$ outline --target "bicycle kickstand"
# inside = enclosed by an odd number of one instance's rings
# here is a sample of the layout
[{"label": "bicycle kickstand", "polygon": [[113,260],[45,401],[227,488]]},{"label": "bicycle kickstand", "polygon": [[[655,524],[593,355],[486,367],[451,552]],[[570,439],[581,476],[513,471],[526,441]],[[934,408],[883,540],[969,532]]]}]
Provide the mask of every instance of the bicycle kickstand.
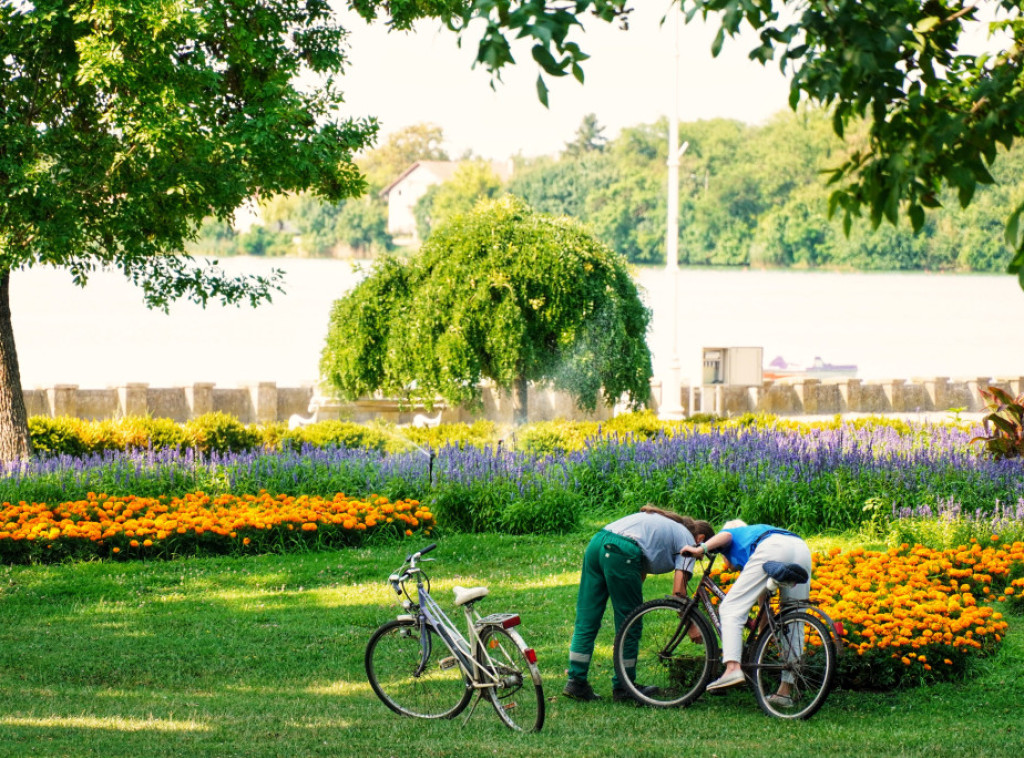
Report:
[{"label": "bicycle kickstand", "polygon": [[481,701],[484,695],[484,689],[478,689],[476,698],[473,701],[467,710],[465,718],[464,717],[462,725],[464,728],[472,716],[476,708]]}]

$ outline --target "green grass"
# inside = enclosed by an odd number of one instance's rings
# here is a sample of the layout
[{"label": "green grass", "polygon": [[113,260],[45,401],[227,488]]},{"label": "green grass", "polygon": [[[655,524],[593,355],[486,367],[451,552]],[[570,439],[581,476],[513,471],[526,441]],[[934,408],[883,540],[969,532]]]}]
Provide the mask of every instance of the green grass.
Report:
[{"label": "green grass", "polygon": [[[862,756],[1017,756],[1024,741],[1018,705],[1024,697],[1024,618],[1011,617],[1011,632],[1000,655],[979,665],[970,682],[885,693],[836,691],[819,714],[806,723],[784,723],[763,717],[748,689],[703,699],[685,711],[640,709],[609,701],[582,705],[560,697],[572,624],[579,563],[589,532],[558,537],[454,536],[442,539],[433,564],[434,594],[449,610],[452,585],[489,584],[493,594],[481,603],[482,611],[520,610],[525,640],[537,649],[548,698],[548,720],[541,735],[517,735],[504,728],[486,703],[470,718],[436,723],[402,718],[387,710],[370,691],[363,670],[363,647],[375,627],[399,612],[384,579],[401,561],[407,546],[389,545],[325,553],[144,563],[94,563],[0,568],[0,756],[143,756],[150,758],[169,756],[288,756],[519,756],[762,756],[777,747],[780,755]],[[591,679],[600,693],[609,695],[611,629],[601,635]],[[648,598],[668,591],[668,578],[659,578],[646,588]]]}]

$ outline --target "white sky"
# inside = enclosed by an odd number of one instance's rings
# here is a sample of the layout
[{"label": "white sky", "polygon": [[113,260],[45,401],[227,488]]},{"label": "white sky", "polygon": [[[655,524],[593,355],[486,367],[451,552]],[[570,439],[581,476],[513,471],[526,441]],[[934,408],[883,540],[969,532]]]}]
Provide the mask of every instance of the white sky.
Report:
[{"label": "white sky", "polygon": [[[586,33],[578,38],[579,45],[593,57],[583,64],[586,80],[583,86],[570,77],[559,80],[548,78],[550,109],[545,109],[537,99],[535,85],[538,70],[527,43],[512,49],[518,63],[502,74],[503,79],[492,92],[489,74],[482,68],[472,68],[478,36],[467,35],[465,48],[459,50],[454,34],[431,24],[421,26],[415,34],[388,33],[382,25],[368,26],[353,14],[343,13],[350,36],[350,74],[341,81],[351,116],[376,115],[381,123],[381,137],[410,125],[427,122],[442,126],[450,156],[458,157],[467,150],[487,159],[503,159],[520,153],[528,157],[559,152],[572,137],[586,113],[595,113],[608,138],[614,138],[622,127],[650,123],[673,111],[673,27],[671,21],[659,24],[668,7],[668,0],[638,0],[628,32],[595,19],[585,21]],[[720,56],[714,59],[709,51],[718,24],[695,21],[680,27],[679,119],[684,122],[724,116],[756,124],[787,108],[788,84],[774,62],[765,67],[746,58],[756,42],[754,35],[727,40]]]}]

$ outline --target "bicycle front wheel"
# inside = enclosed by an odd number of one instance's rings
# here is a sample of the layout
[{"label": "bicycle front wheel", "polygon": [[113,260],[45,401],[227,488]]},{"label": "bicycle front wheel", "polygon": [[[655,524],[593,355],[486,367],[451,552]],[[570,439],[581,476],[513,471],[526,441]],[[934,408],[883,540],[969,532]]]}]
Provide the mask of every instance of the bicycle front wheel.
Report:
[{"label": "bicycle front wheel", "polygon": [[488,626],[480,630],[480,640],[485,654],[479,656],[481,666],[492,670],[498,681],[497,686],[487,688],[487,694],[498,715],[507,726],[518,731],[539,731],[543,726],[545,715],[545,704],[540,674],[533,651],[527,647],[521,636],[513,629]]},{"label": "bicycle front wheel", "polygon": [[634,699],[643,704],[660,707],[688,706],[698,699],[711,679],[718,656],[717,638],[711,624],[693,606],[667,597],[643,603],[628,616],[616,637],[614,645],[614,663],[620,681]]},{"label": "bicycle front wheel", "polygon": [[827,698],[837,666],[837,658],[831,635],[825,624],[817,616],[800,611],[786,613],[775,623],[774,628],[766,628],[757,641],[753,661],[753,681],[755,696],[760,707],[769,716],[787,719],[806,719],[818,711]]},{"label": "bicycle front wheel", "polygon": [[384,704],[397,713],[407,716],[433,719],[452,718],[460,713],[467,705],[472,695],[472,690],[458,662],[433,628],[427,626],[423,637],[421,622],[411,619],[397,619],[386,623],[376,630],[368,643],[365,655],[365,668],[371,687]]}]

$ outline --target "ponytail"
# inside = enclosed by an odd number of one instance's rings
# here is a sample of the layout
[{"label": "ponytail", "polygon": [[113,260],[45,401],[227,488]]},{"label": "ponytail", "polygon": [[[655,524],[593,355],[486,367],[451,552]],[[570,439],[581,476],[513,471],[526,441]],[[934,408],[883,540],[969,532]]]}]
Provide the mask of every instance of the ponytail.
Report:
[{"label": "ponytail", "polygon": [[703,535],[706,540],[715,535],[714,529],[709,522],[702,520],[696,520],[690,517],[657,507],[649,503],[640,508],[640,512],[645,513],[656,514],[669,519],[683,526],[689,531],[691,535],[695,538],[699,535]]}]

